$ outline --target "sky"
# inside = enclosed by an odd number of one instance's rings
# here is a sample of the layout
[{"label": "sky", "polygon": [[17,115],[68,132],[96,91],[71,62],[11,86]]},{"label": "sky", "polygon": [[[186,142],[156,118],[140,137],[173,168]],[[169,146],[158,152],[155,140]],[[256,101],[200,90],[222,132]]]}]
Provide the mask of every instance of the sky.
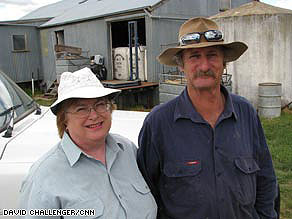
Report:
[{"label": "sky", "polygon": [[[0,21],[3,21],[16,20],[27,14],[32,11],[46,5],[60,1],[61,0],[0,0]],[[292,0],[259,0],[262,2],[270,4],[276,6],[284,8],[287,8],[292,10]]]}]

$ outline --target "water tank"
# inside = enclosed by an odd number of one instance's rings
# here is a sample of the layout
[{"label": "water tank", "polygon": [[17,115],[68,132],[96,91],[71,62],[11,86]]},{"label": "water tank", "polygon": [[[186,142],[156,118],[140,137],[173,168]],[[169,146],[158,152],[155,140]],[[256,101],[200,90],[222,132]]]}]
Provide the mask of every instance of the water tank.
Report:
[{"label": "water tank", "polygon": [[127,47],[118,47],[113,49],[114,70],[114,78],[120,80],[129,80],[129,48]]}]

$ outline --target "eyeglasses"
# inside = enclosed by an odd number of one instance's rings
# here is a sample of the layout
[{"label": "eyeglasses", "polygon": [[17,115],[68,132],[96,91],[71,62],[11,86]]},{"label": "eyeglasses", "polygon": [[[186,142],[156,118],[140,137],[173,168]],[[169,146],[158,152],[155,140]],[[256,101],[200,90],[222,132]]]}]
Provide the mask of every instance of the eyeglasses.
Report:
[{"label": "eyeglasses", "polygon": [[183,36],[179,39],[179,44],[182,46],[197,43],[199,43],[201,38],[201,35],[204,35],[205,39],[210,42],[224,41],[223,40],[223,35],[221,31],[217,30],[209,30],[205,32],[200,32],[190,33]]},{"label": "eyeglasses", "polygon": [[110,103],[102,102],[103,103],[98,102],[93,105],[89,107],[90,106],[78,106],[72,111],[71,112],[67,111],[66,113],[70,113],[77,116],[77,117],[82,118],[88,117],[90,115],[92,108],[95,112],[99,113],[103,113],[109,111],[111,107],[111,105]]}]

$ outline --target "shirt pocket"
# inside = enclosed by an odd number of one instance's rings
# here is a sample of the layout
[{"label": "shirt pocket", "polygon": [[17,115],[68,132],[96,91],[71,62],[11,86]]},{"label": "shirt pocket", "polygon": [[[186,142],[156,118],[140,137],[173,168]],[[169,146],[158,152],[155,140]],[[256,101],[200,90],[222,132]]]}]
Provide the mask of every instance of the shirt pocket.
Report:
[{"label": "shirt pocket", "polygon": [[96,198],[94,199],[81,201],[68,206],[67,205],[67,209],[74,209],[75,214],[76,213],[80,213],[77,215],[72,215],[64,216],[64,219],[68,218],[73,219],[71,218],[82,219],[88,219],[103,218],[104,209],[104,205],[102,201],[100,199]]},{"label": "shirt pocket", "polygon": [[137,181],[135,182],[133,182],[132,185],[134,187],[135,191],[143,195],[145,195],[149,193],[150,193],[150,189],[146,183],[142,183]]},{"label": "shirt pocket", "polygon": [[174,203],[179,201],[182,205],[189,206],[195,206],[201,203],[203,198],[202,189],[201,175],[202,169],[202,165],[200,160],[192,161],[187,160],[183,161],[169,162],[165,163],[163,170],[164,177],[162,177],[161,195],[163,199],[167,199]]},{"label": "shirt pocket", "polygon": [[236,171],[236,180],[237,184],[236,191],[236,196],[239,202],[243,205],[250,205],[254,204],[256,196],[256,179],[257,173],[260,169],[254,158],[245,157],[241,157],[235,159],[234,163]]},{"label": "shirt pocket", "polygon": [[134,193],[130,194],[130,198],[129,202],[132,210],[131,212],[132,216],[128,218],[144,218],[155,219],[157,214],[157,208],[155,200],[151,193],[150,189],[144,180],[141,178],[142,179],[138,179],[131,183],[133,188],[134,188]]},{"label": "shirt pocket", "polygon": [[260,170],[260,169],[256,162],[253,158],[247,158],[241,157],[243,158],[239,158],[235,159],[235,165],[239,170],[245,174],[251,174],[255,173]]}]

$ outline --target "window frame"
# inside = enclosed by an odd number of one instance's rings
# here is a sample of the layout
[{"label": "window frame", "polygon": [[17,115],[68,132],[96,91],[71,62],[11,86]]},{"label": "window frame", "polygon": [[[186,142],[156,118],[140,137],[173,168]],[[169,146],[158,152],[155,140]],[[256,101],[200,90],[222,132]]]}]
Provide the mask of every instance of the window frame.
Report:
[{"label": "window frame", "polygon": [[[26,52],[30,51],[28,49],[27,38],[27,34],[25,33],[23,34],[12,34],[12,52]],[[24,36],[24,49],[15,49],[15,43],[14,36]]]},{"label": "window frame", "polygon": [[56,43],[54,44],[59,45],[65,45],[65,36],[64,29],[59,29],[61,30],[57,30],[53,31],[55,32],[55,39]]}]

